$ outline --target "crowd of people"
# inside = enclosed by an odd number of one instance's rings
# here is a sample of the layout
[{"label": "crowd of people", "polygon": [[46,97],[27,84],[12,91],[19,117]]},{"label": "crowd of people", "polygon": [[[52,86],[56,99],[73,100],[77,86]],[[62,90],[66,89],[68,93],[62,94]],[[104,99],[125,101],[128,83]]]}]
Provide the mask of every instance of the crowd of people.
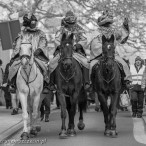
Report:
[{"label": "crowd of people", "polygon": [[[115,37],[115,45],[120,44],[125,44],[129,36],[129,29],[128,20],[129,19],[125,18],[120,30],[113,28],[113,14],[107,10],[98,18],[97,23],[99,27],[99,33],[97,37],[92,40],[90,50],[91,48],[90,65],[84,48],[87,40],[85,31],[79,26],[77,22],[77,18],[72,11],[68,11],[65,16],[62,20],[60,29],[56,33],[56,39],[57,47],[54,53],[54,57],[51,61],[45,53],[45,49],[47,48],[47,40],[44,32],[37,27],[37,23],[38,21],[34,14],[26,14],[23,18],[23,26],[22,30],[18,35],[13,45],[13,52],[12,57],[10,61],[7,65],[4,74],[1,69],[0,74],[1,89],[5,92],[4,93],[6,104],[6,109],[13,108],[12,115],[17,114],[20,106],[19,101],[16,95],[16,82],[17,72],[19,68],[19,64],[20,60],[19,52],[22,38],[31,41],[33,48],[36,63],[41,69],[44,79],[44,88],[42,92],[46,94],[49,90],[53,91],[56,89],[55,84],[55,70],[58,64],[58,60],[60,59],[60,42],[64,33],[68,36],[72,33],[74,34],[74,58],[82,64],[82,70],[84,78],[83,77],[84,82],[84,86],[85,90],[89,90],[93,86],[90,80],[90,76],[94,69],[94,65],[99,62],[99,60],[102,55],[102,44],[101,40],[102,34],[108,38],[110,38],[113,34]],[[142,117],[144,101],[144,95],[146,83],[146,69],[142,58],[138,56],[136,57],[134,65],[129,65],[115,52],[115,58],[117,62],[123,66],[120,69],[122,80],[122,84],[128,90],[130,89],[132,112],[133,112],[132,116],[140,118]],[[0,61],[0,66],[2,65],[2,61]],[[59,107],[58,102],[56,107]]]}]

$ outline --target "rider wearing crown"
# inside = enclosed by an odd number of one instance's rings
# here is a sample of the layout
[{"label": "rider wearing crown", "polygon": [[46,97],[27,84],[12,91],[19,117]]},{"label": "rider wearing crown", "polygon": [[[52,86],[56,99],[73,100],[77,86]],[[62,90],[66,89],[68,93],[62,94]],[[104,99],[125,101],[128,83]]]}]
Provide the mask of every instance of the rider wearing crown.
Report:
[{"label": "rider wearing crown", "polygon": [[44,77],[44,87],[43,91],[46,92],[48,91],[47,87],[48,81],[47,72],[48,68],[48,64],[49,60],[44,53],[47,46],[47,40],[45,35],[44,32],[37,28],[37,18],[32,14],[33,15],[27,14],[25,14],[23,18],[23,27],[22,31],[18,34],[18,36],[15,40],[13,44],[13,51],[11,61],[10,60],[11,64],[9,71],[9,77],[10,91],[11,93],[15,93],[16,91],[16,80],[17,72],[20,66],[21,62],[19,54],[20,47],[22,39],[22,38],[26,38],[24,39],[27,40],[32,44],[32,47],[34,54],[36,64],[38,65]]},{"label": "rider wearing crown", "polygon": [[[101,16],[98,18],[97,23],[99,27],[99,33],[92,41],[90,47],[91,50],[90,55],[90,69],[91,75],[92,77],[94,71],[93,71],[96,66],[97,68],[96,64],[97,66],[99,62],[99,59],[102,55],[102,36],[103,34],[106,38],[110,38],[113,33],[114,35],[115,40],[114,42],[115,46],[120,45],[126,43],[127,40],[129,36],[129,29],[128,20],[126,17],[121,28],[117,29],[114,28],[112,24],[113,24],[113,16],[111,12],[107,10],[104,12],[103,12],[102,16]],[[131,74],[128,66],[126,62],[116,53],[115,54],[115,59],[118,63],[122,65],[122,69],[120,66],[120,68],[122,79],[122,84],[129,88],[132,80],[131,78]]]},{"label": "rider wearing crown", "polygon": [[60,53],[59,55],[60,47],[60,43],[62,36],[65,33],[68,37],[72,32],[74,35],[74,51],[73,56],[82,66],[82,68],[84,80],[85,89],[88,89],[90,87],[89,82],[90,84],[89,77],[89,65],[88,61],[86,57],[86,54],[83,48],[85,47],[87,40],[84,30],[77,24],[77,18],[72,11],[68,11],[65,16],[65,18],[63,18],[61,22],[61,26],[59,30],[56,32],[55,41],[56,45],[57,43],[57,47],[54,53],[54,57],[51,61],[50,59],[49,69],[51,73],[50,80],[50,85],[53,90],[54,88],[53,84],[55,84],[54,77],[54,73],[52,73],[56,68],[58,64],[58,60],[60,59]]}]

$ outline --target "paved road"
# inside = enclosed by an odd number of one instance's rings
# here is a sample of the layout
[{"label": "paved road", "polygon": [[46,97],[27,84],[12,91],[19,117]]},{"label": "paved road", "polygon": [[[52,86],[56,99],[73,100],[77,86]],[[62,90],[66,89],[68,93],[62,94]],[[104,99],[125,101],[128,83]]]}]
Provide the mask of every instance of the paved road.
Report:
[{"label": "paved road", "polygon": [[[84,114],[84,117],[86,126],[84,131],[81,131],[77,130],[77,135],[74,137],[70,137],[67,139],[59,139],[58,133],[60,132],[61,121],[60,118],[60,113],[58,112],[51,114],[49,123],[42,122],[42,130],[36,138],[30,139],[33,140],[41,140],[39,141],[40,143],[39,144],[35,144],[35,146],[37,146],[41,145],[41,142],[46,142],[42,145],[49,146],[145,146],[146,136],[144,130],[144,125],[142,119],[132,119],[131,116],[130,112],[119,112],[117,118],[117,129],[119,133],[118,138],[113,138],[105,137],[103,133],[104,129],[104,127],[103,116],[101,112],[97,113],[91,109],[91,110]],[[21,132],[18,133],[18,134],[11,138],[12,139],[10,140],[19,139]],[[6,146],[11,146],[15,144],[10,143],[8,144],[3,144]],[[76,116],[76,124],[77,126],[78,118],[78,113]],[[33,145],[31,144],[23,144],[24,145],[23,146],[27,145]],[[16,146],[18,146],[22,145],[17,143]]]}]

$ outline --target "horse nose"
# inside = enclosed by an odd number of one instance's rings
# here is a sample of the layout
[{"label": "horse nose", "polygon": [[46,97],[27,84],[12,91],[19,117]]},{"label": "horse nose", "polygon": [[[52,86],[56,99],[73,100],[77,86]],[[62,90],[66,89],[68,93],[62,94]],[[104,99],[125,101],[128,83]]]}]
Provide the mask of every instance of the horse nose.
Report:
[{"label": "horse nose", "polygon": [[68,60],[64,61],[64,66],[66,69],[71,67],[72,65],[72,61],[71,60]]}]

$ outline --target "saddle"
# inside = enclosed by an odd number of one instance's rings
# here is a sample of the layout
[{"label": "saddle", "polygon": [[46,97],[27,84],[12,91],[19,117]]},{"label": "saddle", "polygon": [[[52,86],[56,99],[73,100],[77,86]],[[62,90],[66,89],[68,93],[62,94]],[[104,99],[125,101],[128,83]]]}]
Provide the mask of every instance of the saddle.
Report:
[{"label": "saddle", "polygon": [[86,57],[86,54],[81,44],[75,44],[74,47],[75,47],[74,51]]},{"label": "saddle", "polygon": [[34,53],[34,56],[42,61],[46,62],[50,61],[49,60],[41,49],[37,49]]},{"label": "saddle", "polygon": [[123,81],[126,76],[124,71],[123,68],[122,64],[120,63],[116,60],[115,59],[116,64],[117,64],[121,74],[122,80],[123,78]]}]

